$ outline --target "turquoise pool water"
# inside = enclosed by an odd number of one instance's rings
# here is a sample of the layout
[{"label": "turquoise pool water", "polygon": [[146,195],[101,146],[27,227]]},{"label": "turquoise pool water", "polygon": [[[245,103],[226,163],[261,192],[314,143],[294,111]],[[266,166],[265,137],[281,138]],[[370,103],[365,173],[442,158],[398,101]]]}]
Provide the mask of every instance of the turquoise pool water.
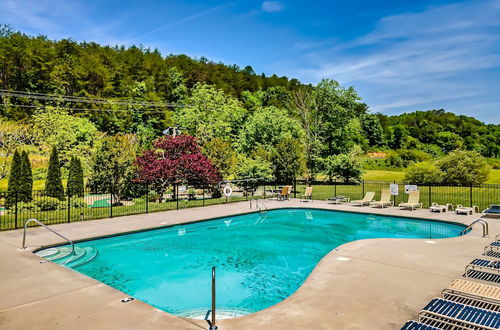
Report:
[{"label": "turquoise pool water", "polygon": [[458,236],[463,226],[444,223],[383,216],[311,209],[281,209],[262,214],[254,213],[115,237],[78,243],[78,256],[88,255],[86,262],[67,262],[67,258],[52,259],[98,280],[167,312],[184,316],[203,315],[210,307],[211,266],[217,266],[217,305],[220,310],[234,312],[239,315],[254,312],[278,303],[297,290],[323,256],[341,244],[355,240],[371,238],[411,238],[436,239]]}]

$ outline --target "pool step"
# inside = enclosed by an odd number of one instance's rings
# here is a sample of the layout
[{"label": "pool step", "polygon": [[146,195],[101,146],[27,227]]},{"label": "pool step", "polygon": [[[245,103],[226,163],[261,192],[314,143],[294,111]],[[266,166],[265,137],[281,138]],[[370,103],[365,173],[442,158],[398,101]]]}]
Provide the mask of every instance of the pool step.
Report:
[{"label": "pool step", "polygon": [[98,253],[97,249],[90,247],[86,247],[82,248],[75,245],[74,253],[71,253],[71,247],[67,246],[63,246],[40,251],[36,253],[38,255],[48,260],[61,265],[73,268],[80,266],[89,262],[96,258]]}]

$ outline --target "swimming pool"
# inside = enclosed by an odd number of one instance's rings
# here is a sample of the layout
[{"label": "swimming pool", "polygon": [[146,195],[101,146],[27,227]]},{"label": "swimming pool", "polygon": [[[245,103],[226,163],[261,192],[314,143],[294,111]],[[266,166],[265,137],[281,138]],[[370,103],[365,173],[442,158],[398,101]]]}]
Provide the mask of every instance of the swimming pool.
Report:
[{"label": "swimming pool", "polygon": [[66,247],[41,250],[38,254],[105,283],[127,294],[172,314],[192,317],[204,315],[210,307],[211,266],[217,266],[217,305],[222,314],[237,316],[261,310],[282,301],[298,289],[322,257],[338,246],[351,241],[370,238],[410,238],[437,239],[457,236],[464,227],[456,224],[376,215],[312,209],[280,209],[262,213],[246,214],[207,221],[77,243],[76,255],[69,259]]}]

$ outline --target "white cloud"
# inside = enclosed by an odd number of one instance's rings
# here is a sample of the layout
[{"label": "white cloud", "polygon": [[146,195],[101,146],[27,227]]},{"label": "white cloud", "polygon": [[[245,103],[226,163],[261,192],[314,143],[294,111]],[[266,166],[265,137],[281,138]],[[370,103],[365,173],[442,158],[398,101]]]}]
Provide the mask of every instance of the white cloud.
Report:
[{"label": "white cloud", "polygon": [[278,1],[264,1],[261,6],[262,10],[266,12],[279,12],[284,10],[284,7],[282,3]]},{"label": "white cloud", "polygon": [[[338,43],[332,47],[327,46],[316,49],[304,49],[296,67],[296,76],[310,82],[314,82],[324,78],[332,78],[349,85],[354,85],[361,93],[367,103],[374,105],[373,109],[379,111],[401,112],[425,107],[438,108],[446,108],[451,111],[467,111],[472,103],[496,104],[500,98],[485,100],[499,94],[494,92],[495,78],[489,77],[492,70],[500,70],[500,12],[499,1],[476,1],[428,8],[422,12],[410,13],[382,18],[371,32],[354,39]],[[498,107],[487,110],[492,114],[498,111]]]}]

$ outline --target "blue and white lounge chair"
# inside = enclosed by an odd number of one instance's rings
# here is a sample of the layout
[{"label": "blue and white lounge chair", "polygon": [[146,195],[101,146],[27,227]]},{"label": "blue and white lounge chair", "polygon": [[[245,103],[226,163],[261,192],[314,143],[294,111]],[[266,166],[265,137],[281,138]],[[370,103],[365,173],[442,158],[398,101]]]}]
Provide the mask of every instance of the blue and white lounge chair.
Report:
[{"label": "blue and white lounge chair", "polygon": [[490,205],[490,207],[482,212],[483,216],[487,217],[500,218],[500,205]]},{"label": "blue and white lounge chair", "polygon": [[500,258],[500,243],[497,239],[497,241],[493,242],[489,245],[484,248],[484,252],[483,255],[486,256],[497,258]]},{"label": "blue and white lounge chair", "polygon": [[470,264],[466,266],[464,276],[467,277],[498,283],[500,283],[500,261],[494,261],[483,259],[474,259]]},{"label": "blue and white lounge chair", "polygon": [[435,327],[418,322],[411,320],[412,321],[408,321],[401,329],[402,330],[440,330],[440,329]]},{"label": "blue and white lounge chair", "polygon": [[462,304],[439,298],[434,298],[419,314],[419,322],[432,325],[439,328],[454,329],[498,329],[500,326],[500,313],[494,312],[487,310]]}]

